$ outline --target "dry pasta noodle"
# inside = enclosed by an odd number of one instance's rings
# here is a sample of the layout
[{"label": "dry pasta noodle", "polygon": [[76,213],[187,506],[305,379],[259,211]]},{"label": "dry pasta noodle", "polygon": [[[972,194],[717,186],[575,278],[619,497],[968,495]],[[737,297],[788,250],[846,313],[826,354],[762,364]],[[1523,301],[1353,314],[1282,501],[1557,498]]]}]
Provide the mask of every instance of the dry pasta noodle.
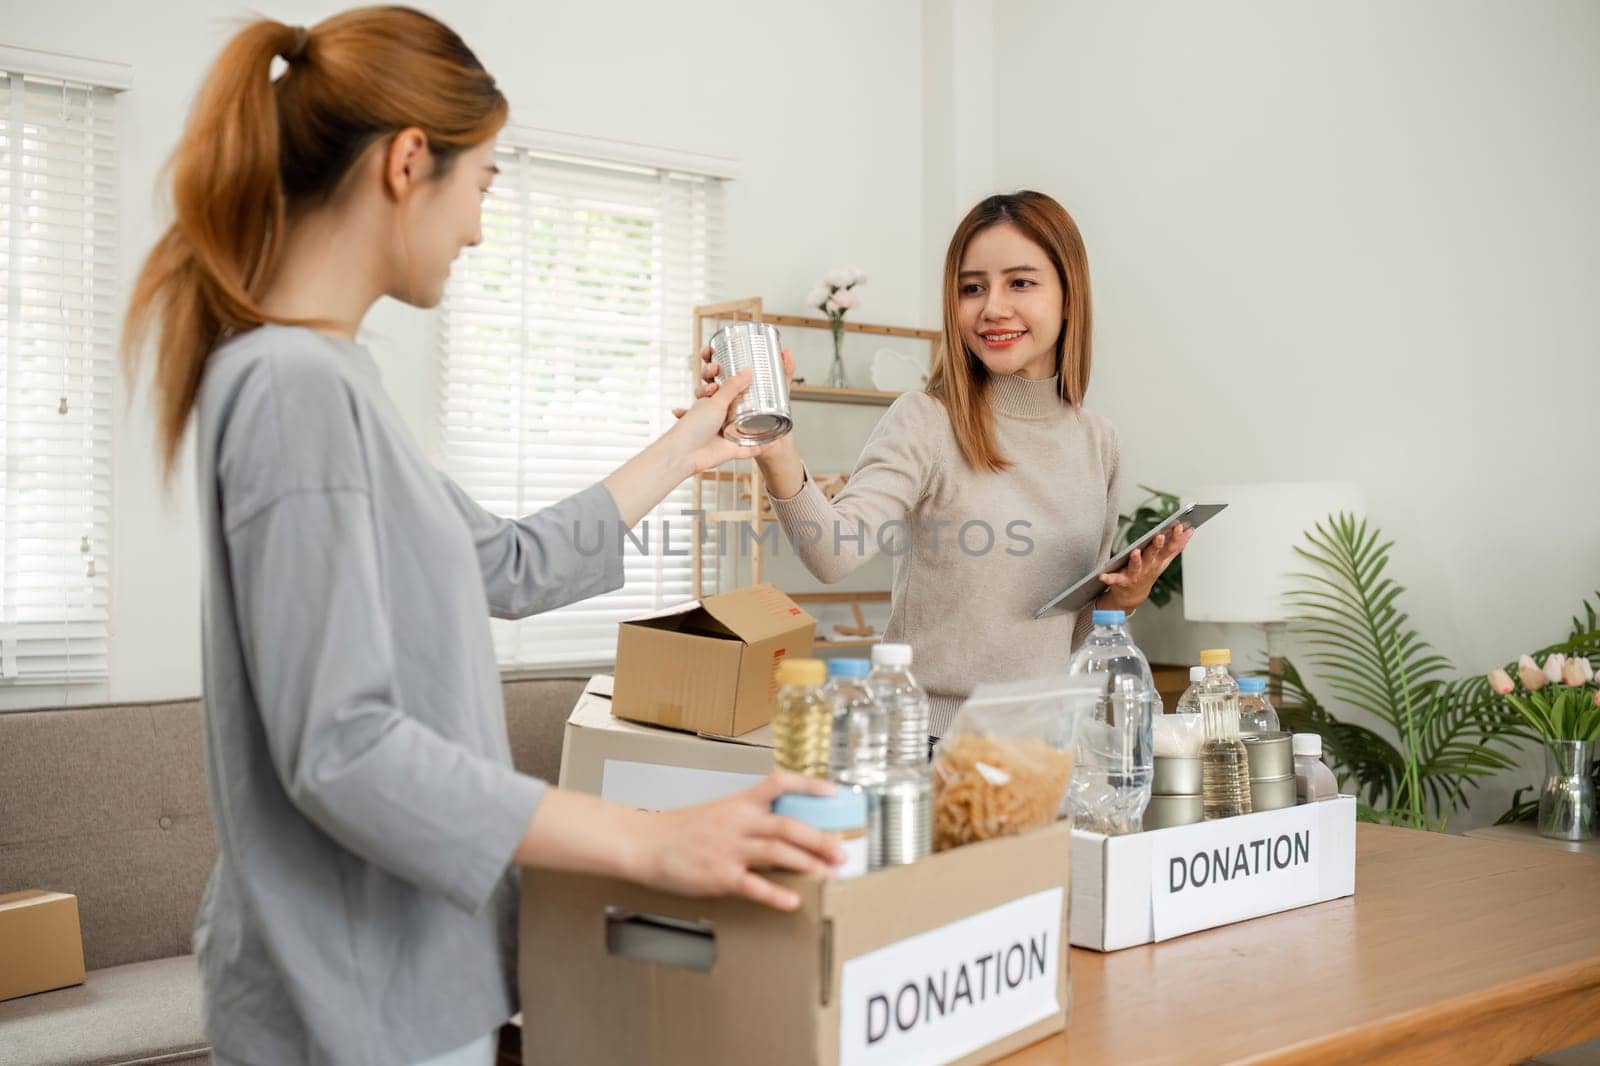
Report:
[{"label": "dry pasta noodle", "polygon": [[948,737],[940,745],[934,766],[935,818],[935,851],[1002,836],[1014,835],[1055,820],[1074,766],[1072,751],[1059,749],[1037,738],[985,737],[969,733]]}]

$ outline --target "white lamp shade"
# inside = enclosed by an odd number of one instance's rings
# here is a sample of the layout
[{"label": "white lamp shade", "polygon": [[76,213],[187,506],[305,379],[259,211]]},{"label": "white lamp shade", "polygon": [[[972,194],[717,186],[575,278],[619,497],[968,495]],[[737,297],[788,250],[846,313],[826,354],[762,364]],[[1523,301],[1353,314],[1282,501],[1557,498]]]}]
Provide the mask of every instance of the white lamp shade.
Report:
[{"label": "white lamp shade", "polygon": [[1289,575],[1307,570],[1310,564],[1293,550],[1306,545],[1305,532],[1339,511],[1363,515],[1365,506],[1358,485],[1325,481],[1203,485],[1193,495],[1193,503],[1227,503],[1227,508],[1196,531],[1183,554],[1183,606],[1186,620],[1237,623],[1265,623],[1287,621],[1293,614],[1285,598],[1298,584]]}]

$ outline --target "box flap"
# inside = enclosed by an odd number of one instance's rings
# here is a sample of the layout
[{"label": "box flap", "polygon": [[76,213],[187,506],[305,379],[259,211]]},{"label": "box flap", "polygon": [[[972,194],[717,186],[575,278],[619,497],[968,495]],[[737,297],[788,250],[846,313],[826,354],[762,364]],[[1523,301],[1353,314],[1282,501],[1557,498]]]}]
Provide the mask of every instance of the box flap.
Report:
[{"label": "box flap", "polygon": [[739,639],[738,635],[706,610],[701,601],[692,600],[623,621],[622,626],[683,633],[729,639]]},{"label": "box flap", "polygon": [[805,627],[814,627],[816,621],[773,585],[757,585],[710,597],[703,601],[703,609],[730,632],[748,643],[756,643],[786,634]]}]

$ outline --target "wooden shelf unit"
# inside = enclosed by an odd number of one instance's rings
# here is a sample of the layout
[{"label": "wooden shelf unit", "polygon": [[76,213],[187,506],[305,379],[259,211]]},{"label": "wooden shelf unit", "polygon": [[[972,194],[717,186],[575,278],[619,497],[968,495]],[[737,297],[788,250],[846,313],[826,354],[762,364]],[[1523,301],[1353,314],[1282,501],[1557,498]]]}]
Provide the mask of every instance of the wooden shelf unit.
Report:
[{"label": "wooden shelf unit", "polygon": [[[765,487],[758,467],[751,461],[748,470],[723,470],[697,474],[693,480],[693,508],[706,514],[695,518],[692,543],[701,546],[705,522],[746,522],[757,528],[775,519],[761,507]],[[828,330],[832,326],[826,318],[765,313],[760,296],[695,307],[694,330],[695,359],[709,336],[706,324],[736,321],[766,322],[779,326]],[[871,389],[835,388],[801,383],[791,385],[790,400],[802,402],[886,406],[900,394]],[[802,592],[789,594],[796,603],[837,604],[884,603],[892,599],[888,589],[856,592]],[[937,344],[941,337],[940,331],[845,320],[842,327],[846,332],[915,339]],[[820,634],[816,643],[821,650],[868,647],[879,642],[879,637],[830,639]],[[708,595],[702,550],[696,550],[692,560],[694,596],[699,599]],[[749,585],[761,582],[762,564],[760,539],[751,544]],[[733,507],[723,507],[724,488],[732,485]],[[704,489],[711,487],[717,506],[707,508]],[[738,562],[734,563],[733,587],[740,587]],[[719,559],[716,591],[721,591],[721,568]],[[739,506],[742,497],[750,501],[748,508]]]},{"label": "wooden shelf unit", "polygon": [[877,390],[847,389],[798,384],[790,386],[790,401],[800,401],[888,406],[901,394]]}]

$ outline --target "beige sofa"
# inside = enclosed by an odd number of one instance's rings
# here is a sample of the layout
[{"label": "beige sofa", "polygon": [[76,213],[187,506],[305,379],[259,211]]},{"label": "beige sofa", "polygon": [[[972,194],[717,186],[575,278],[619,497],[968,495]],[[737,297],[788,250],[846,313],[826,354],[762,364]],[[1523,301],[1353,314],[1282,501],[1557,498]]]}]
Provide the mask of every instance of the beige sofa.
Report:
[{"label": "beige sofa", "polygon": [[[209,1050],[200,1022],[198,974],[190,944],[192,922],[215,855],[205,782],[198,701],[0,712],[0,894],[24,888],[48,888],[78,895],[87,979],[81,986],[0,1002],[0,1066],[208,1062]],[[514,762],[520,769],[553,782],[558,773],[564,724],[583,687],[584,678],[509,679],[503,687]]]}]

